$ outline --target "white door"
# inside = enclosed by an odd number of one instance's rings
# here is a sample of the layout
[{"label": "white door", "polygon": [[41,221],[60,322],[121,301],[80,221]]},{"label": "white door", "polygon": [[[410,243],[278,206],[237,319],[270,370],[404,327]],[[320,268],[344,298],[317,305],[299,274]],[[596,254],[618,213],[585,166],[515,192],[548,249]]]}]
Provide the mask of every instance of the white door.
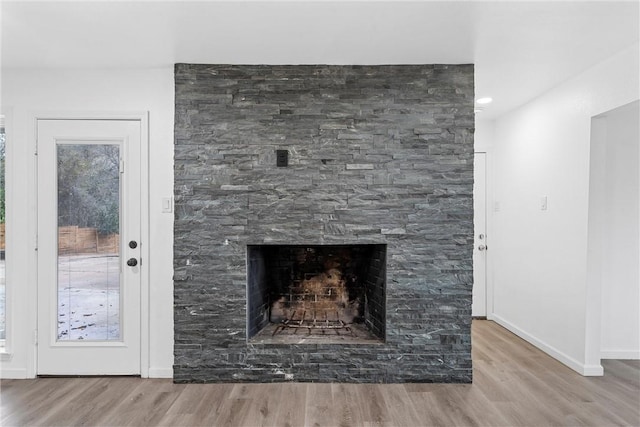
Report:
[{"label": "white door", "polygon": [[487,260],[486,214],[486,153],[475,153],[474,168],[474,233],[475,231],[473,258],[474,278],[472,306],[472,316],[479,317],[486,317],[487,313],[486,268]]},{"label": "white door", "polygon": [[137,120],[39,120],[37,124],[38,196],[38,300],[37,375],[139,375],[141,370],[140,353],[140,297],[141,176],[140,172],[141,140],[141,123]]}]

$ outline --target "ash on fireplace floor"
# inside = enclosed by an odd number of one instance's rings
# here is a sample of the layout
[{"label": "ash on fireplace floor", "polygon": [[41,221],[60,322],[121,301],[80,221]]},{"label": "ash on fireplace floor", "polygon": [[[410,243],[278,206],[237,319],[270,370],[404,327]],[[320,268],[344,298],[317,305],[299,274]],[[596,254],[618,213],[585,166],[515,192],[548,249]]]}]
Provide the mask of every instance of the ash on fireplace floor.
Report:
[{"label": "ash on fireplace floor", "polygon": [[250,339],[250,343],[265,344],[371,344],[382,343],[384,342],[369,332],[363,324],[349,324],[352,334],[345,330],[341,330],[337,333],[333,330],[325,330],[324,333],[320,330],[312,330],[310,334],[307,328],[287,328],[279,330],[274,336],[274,331],[279,327],[279,323],[271,323]]}]

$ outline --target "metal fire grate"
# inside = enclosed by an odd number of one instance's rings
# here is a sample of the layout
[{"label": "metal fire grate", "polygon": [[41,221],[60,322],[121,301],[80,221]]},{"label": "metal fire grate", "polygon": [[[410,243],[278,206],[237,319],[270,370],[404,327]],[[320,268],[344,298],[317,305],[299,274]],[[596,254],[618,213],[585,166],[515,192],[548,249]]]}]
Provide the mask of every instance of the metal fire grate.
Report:
[{"label": "metal fire grate", "polygon": [[[300,329],[306,329],[310,335],[315,331],[324,334],[331,330],[340,336],[341,331],[354,335],[349,325],[350,319],[346,314],[345,309],[349,306],[348,293],[341,271],[335,268],[315,273],[307,273],[302,281],[294,280],[287,293],[280,296],[276,303],[276,307],[280,304],[280,322],[274,331],[273,335],[286,330],[291,330],[295,334]],[[272,305],[272,315],[274,307]]]},{"label": "metal fire grate", "polygon": [[353,336],[354,335],[349,325],[340,319],[338,310],[335,311],[336,319],[329,319],[327,311],[323,311],[323,315],[318,316],[315,310],[310,311],[304,310],[294,310],[289,317],[281,321],[274,331],[272,336],[287,329],[292,329],[294,334],[300,329],[307,329],[309,336],[314,331],[318,331],[323,334],[332,331],[339,335],[341,331],[346,332]]}]

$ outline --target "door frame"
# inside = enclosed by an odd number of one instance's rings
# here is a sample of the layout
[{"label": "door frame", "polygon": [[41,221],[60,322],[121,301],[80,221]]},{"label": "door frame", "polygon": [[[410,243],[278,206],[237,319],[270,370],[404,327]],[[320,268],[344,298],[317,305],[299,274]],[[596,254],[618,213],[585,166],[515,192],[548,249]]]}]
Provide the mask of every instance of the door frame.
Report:
[{"label": "door frame", "polygon": [[[493,223],[495,216],[496,208],[494,191],[493,186],[493,166],[492,149],[489,147],[485,149],[477,150],[485,153],[485,165],[486,207],[486,225],[487,239],[491,241],[491,248],[495,248],[495,241],[493,231]],[[486,306],[486,316],[487,320],[495,320],[494,311],[494,302],[493,259],[492,252],[488,249],[486,252]]]},{"label": "door frame", "polygon": [[[150,304],[149,267],[150,263],[149,196],[150,192],[149,183],[149,111],[135,112],[86,112],[63,111],[59,112],[35,112],[31,114],[32,134],[31,149],[33,153],[33,194],[34,218],[37,218],[38,210],[37,202],[38,198],[37,174],[38,170],[36,150],[37,144],[38,120],[117,120],[136,121],[140,123],[141,134],[140,179],[141,199],[140,214],[141,218],[140,253],[140,279],[141,283],[140,296],[140,373],[142,378],[148,378],[150,365]],[[30,300],[35,308],[31,321],[34,333],[28,363],[29,368],[28,377],[35,378],[37,374],[37,363],[38,287],[37,273],[32,273],[34,279],[31,284]],[[37,266],[38,259],[37,252],[37,240],[38,232],[37,223],[33,223],[33,244],[35,266]]]}]

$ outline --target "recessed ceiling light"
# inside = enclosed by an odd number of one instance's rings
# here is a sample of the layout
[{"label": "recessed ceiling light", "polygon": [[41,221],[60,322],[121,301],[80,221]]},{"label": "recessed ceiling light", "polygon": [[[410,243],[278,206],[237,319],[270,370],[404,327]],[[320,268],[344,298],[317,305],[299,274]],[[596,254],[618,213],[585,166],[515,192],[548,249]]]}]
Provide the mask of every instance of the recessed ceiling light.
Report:
[{"label": "recessed ceiling light", "polygon": [[492,98],[490,97],[484,97],[476,100],[477,103],[480,104],[488,104],[492,102]]}]

